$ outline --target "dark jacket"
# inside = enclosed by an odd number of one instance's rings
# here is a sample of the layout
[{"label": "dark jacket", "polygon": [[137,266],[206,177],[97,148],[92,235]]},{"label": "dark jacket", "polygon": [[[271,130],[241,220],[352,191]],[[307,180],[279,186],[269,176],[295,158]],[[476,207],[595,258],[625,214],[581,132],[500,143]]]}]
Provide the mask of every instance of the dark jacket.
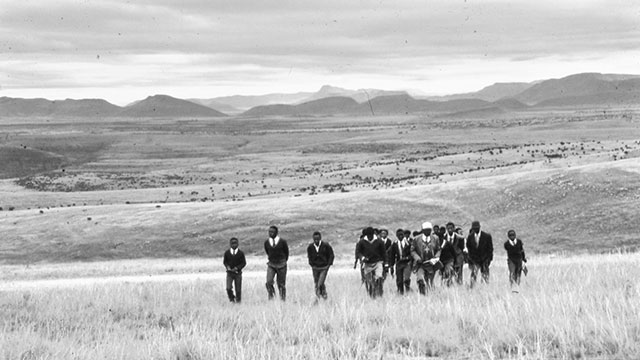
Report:
[{"label": "dark jacket", "polygon": [[273,266],[284,265],[288,260],[289,254],[289,250],[287,242],[283,239],[280,238],[278,242],[275,246],[271,246],[270,241],[266,240],[264,244],[265,251],[268,257],[268,261],[269,265],[275,265]]},{"label": "dark jacket", "polygon": [[[228,249],[224,254],[223,259],[223,263],[226,269],[230,272],[241,273],[242,269],[246,266],[246,259],[244,254],[239,248],[234,256],[231,253],[231,249]],[[235,268],[237,271],[231,270]]]},{"label": "dark jacket", "polygon": [[477,264],[490,263],[493,259],[493,247],[492,238],[490,234],[482,231],[480,231],[479,243],[476,243],[475,234],[471,232],[467,238],[467,247],[470,260]]},{"label": "dark jacket", "polygon": [[526,259],[522,241],[520,239],[516,239],[515,246],[511,245],[510,241],[507,240],[504,244],[505,249],[507,252],[508,259],[512,261],[517,264],[521,264],[522,261],[526,262]]},{"label": "dark jacket", "polygon": [[332,247],[327,243],[321,240],[319,248],[317,252],[314,242],[310,244],[307,249],[308,260],[310,266],[316,268],[320,268],[329,266],[333,265],[334,257],[334,253]]},{"label": "dark jacket", "polygon": [[373,263],[381,261],[387,263],[385,247],[384,243],[380,239],[376,239],[371,242],[366,239],[362,239],[357,243],[356,248],[356,255],[358,259],[364,259],[363,263]]},{"label": "dark jacket", "polygon": [[437,235],[431,234],[430,236],[431,238],[429,242],[425,243],[423,240],[423,235],[418,236],[414,238],[411,247],[411,255],[414,260],[415,264],[413,265],[420,265],[425,261],[430,260],[434,258],[439,258],[441,249],[441,244],[439,239]]},{"label": "dark jacket", "polygon": [[412,259],[411,254],[411,244],[408,240],[402,250],[399,247],[400,240],[398,241],[389,248],[388,253],[389,266],[394,266],[395,264],[406,263],[410,263]]},{"label": "dark jacket", "polygon": [[456,233],[452,234],[451,238],[450,240],[447,232],[442,239],[442,248],[440,256],[440,261],[445,264],[453,261],[456,266],[464,263],[464,244],[465,240],[463,236]]}]

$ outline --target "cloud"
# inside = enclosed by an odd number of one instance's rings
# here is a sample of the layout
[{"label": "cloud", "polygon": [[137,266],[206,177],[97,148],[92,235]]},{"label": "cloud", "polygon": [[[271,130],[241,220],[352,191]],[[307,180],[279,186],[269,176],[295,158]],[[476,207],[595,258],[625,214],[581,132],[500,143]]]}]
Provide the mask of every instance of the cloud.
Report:
[{"label": "cloud", "polygon": [[278,81],[287,82],[298,73],[313,81],[354,78],[365,82],[367,78],[387,79],[386,83],[399,83],[408,79],[432,79],[445,69],[477,68],[480,62],[485,69],[513,68],[565,58],[579,59],[611,59],[613,53],[620,57],[640,49],[640,3],[629,0],[517,1],[498,0],[488,1],[467,0],[409,1],[312,1],[274,0],[254,1],[202,0],[178,2],[168,0],[116,1],[61,0],[57,1],[0,1],[0,73],[5,89],[35,87],[49,88],[109,86],[204,86],[208,83],[213,86],[250,84],[255,88],[264,88],[268,82]]}]

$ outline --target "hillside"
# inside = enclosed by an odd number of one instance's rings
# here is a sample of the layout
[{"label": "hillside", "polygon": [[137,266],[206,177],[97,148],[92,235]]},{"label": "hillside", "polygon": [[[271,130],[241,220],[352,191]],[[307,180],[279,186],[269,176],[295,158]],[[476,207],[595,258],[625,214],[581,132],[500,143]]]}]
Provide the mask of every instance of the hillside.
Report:
[{"label": "hillside", "polygon": [[358,103],[354,100],[348,97],[329,97],[303,103],[298,105],[288,105],[284,104],[268,105],[255,107],[242,114],[245,116],[255,117],[270,116],[283,116],[306,115],[326,115],[351,114],[357,111]]},{"label": "hillside", "polygon": [[[581,104],[592,103],[600,104],[604,101],[597,99],[603,94],[607,94],[607,100],[615,102],[618,96],[625,97],[627,93],[632,92],[640,91],[640,80],[621,75],[604,75],[596,73],[584,73],[572,75],[559,79],[554,79],[543,81],[518,94],[514,98],[526,104],[531,105],[537,104],[546,101],[553,101],[557,103],[562,103],[562,98],[572,98],[576,99],[581,98]],[[571,105],[570,101],[566,104]]]},{"label": "hillside", "polygon": [[63,100],[31,99],[26,99],[2,97],[0,100],[0,116],[59,116],[82,117],[102,117],[115,116],[121,112],[122,108],[101,99],[87,99],[75,100],[69,99]]},{"label": "hillside", "polygon": [[462,99],[477,99],[492,102],[505,98],[510,98],[524,91],[537,83],[535,82],[530,83],[520,82],[516,82],[512,83],[495,83],[475,92],[438,96],[427,97],[424,99],[435,101],[444,101]]},{"label": "hillside", "polygon": [[156,95],[147,97],[147,98],[132,105],[127,106],[119,115],[125,117],[131,117],[135,118],[142,117],[220,117],[226,115],[214,109],[185,100],[175,98],[165,95]]}]

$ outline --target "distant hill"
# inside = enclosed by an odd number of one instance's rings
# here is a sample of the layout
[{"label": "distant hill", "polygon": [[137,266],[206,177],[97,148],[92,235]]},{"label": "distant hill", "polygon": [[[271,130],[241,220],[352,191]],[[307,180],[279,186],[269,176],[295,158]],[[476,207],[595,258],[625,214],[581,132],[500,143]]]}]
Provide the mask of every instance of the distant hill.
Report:
[{"label": "distant hill", "polygon": [[189,99],[191,101],[223,111],[224,107],[218,106],[218,104],[231,107],[237,111],[225,111],[230,114],[234,114],[260,106],[269,105],[298,105],[316,100],[333,97],[349,97],[360,103],[379,96],[386,95],[396,95],[407,93],[403,91],[390,91],[375,89],[365,89],[353,90],[336,87],[328,85],[324,85],[316,92],[302,92],[286,94],[284,93],[275,93],[271,94],[250,96],[238,95],[219,97],[208,99]]},{"label": "distant hill", "polygon": [[126,107],[119,115],[125,117],[131,117],[135,118],[140,117],[217,117],[226,116],[225,114],[214,109],[185,100],[175,98],[165,95],[154,95]]},{"label": "distant hill", "polygon": [[307,102],[297,105],[292,105],[282,104],[258,106],[246,111],[243,115],[254,117],[269,116],[283,116],[306,115],[325,115],[352,114],[357,112],[358,108],[358,103],[354,100],[348,97],[332,97],[324,98]]},{"label": "distant hill", "polygon": [[279,104],[295,104],[306,100],[314,94],[310,92],[301,92],[291,94],[277,93],[262,95],[238,95],[218,97],[209,99],[191,99],[191,101],[195,101],[206,106],[210,103],[222,104],[236,109],[241,112],[257,106]]},{"label": "distant hill", "polygon": [[360,103],[349,97],[330,97],[312,101],[297,105],[290,105],[282,104],[261,106],[253,108],[242,114],[248,116],[280,116],[303,115],[337,115],[341,114],[360,115],[380,115],[428,113],[433,112],[437,113],[463,111],[488,107],[492,103],[477,99],[465,99],[440,102],[416,99],[405,93],[397,95],[382,95]]},{"label": "distant hill", "polygon": [[[602,104],[604,100],[599,98],[605,94],[607,101],[616,101],[618,93],[621,98],[626,98],[628,93],[633,92],[640,91],[640,76],[634,75],[622,75],[591,73],[582,73],[568,76],[560,79],[552,79],[543,81],[514,96],[514,98],[526,104],[531,105],[546,102],[554,102],[558,104],[566,103],[566,105],[572,105],[575,101],[567,101],[574,98],[576,103],[583,105],[595,100],[595,104]],[[564,100],[559,100],[563,98],[567,98]]]},{"label": "distant hill", "polygon": [[345,97],[349,97],[360,103],[367,101],[380,96],[399,95],[407,94],[406,91],[391,91],[375,89],[363,89],[353,90],[330,86],[331,85],[323,85],[320,90],[303,101],[305,102],[330,97],[340,96]]},{"label": "distant hill", "polygon": [[496,83],[486,87],[476,92],[438,96],[426,97],[427,100],[440,101],[444,101],[462,99],[478,99],[493,102],[505,98],[510,98],[524,91],[537,83],[537,82],[526,83],[522,82],[515,82],[513,83]]},{"label": "distant hill", "polygon": [[0,100],[0,116],[54,116],[89,117],[93,116],[100,117],[106,117],[116,115],[123,109],[102,99],[90,99],[74,100],[70,99],[53,101],[44,99],[26,99],[2,97]]},{"label": "distant hill", "polygon": [[243,112],[243,110],[234,107],[230,105],[226,104],[210,99],[185,99],[188,101],[208,107],[224,113],[230,115],[234,115]]}]

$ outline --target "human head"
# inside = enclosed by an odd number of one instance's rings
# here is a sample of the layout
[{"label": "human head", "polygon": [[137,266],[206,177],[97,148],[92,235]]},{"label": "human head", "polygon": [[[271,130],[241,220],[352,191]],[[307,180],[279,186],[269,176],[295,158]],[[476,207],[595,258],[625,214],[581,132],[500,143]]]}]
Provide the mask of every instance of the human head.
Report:
[{"label": "human head", "polygon": [[440,226],[436,224],[437,225],[433,225],[433,233],[438,234],[440,233]]},{"label": "human head", "polygon": [[278,235],[279,231],[277,227],[278,226],[270,226],[269,229],[269,236],[270,238],[274,238]]},{"label": "human head", "polygon": [[463,229],[461,227],[457,227],[455,230],[459,235],[463,235]]},{"label": "human head", "polygon": [[230,242],[230,247],[235,250],[236,249],[238,248],[239,244],[238,238],[232,237],[229,242]]},{"label": "human head", "polygon": [[429,222],[424,222],[422,225],[422,233],[427,236],[428,236],[432,233],[433,227],[431,223]]},{"label": "human head", "polygon": [[320,243],[321,239],[321,233],[319,231],[315,231],[313,234],[313,240],[316,245],[318,245]]},{"label": "human head", "polygon": [[410,238],[412,234],[411,230],[405,230],[404,233],[405,238],[409,239]]},{"label": "human head", "polygon": [[373,228],[372,227],[368,227],[363,230],[363,234],[365,237],[367,239],[371,241],[374,237],[374,233],[375,233]]},{"label": "human head", "polygon": [[480,231],[480,222],[476,220],[474,220],[471,225],[471,231],[475,233],[479,233]]},{"label": "human head", "polygon": [[453,234],[453,233],[455,230],[455,224],[452,222],[448,222],[446,226],[446,229],[449,234]]},{"label": "human head", "polygon": [[508,238],[513,241],[514,240],[516,239],[516,234],[515,230],[509,230],[507,233]]},{"label": "human head", "polygon": [[387,238],[388,236],[388,230],[386,229],[380,229],[380,236],[383,238]]},{"label": "human head", "polygon": [[396,236],[398,240],[402,240],[404,237],[405,232],[404,230],[399,228],[396,232]]}]

